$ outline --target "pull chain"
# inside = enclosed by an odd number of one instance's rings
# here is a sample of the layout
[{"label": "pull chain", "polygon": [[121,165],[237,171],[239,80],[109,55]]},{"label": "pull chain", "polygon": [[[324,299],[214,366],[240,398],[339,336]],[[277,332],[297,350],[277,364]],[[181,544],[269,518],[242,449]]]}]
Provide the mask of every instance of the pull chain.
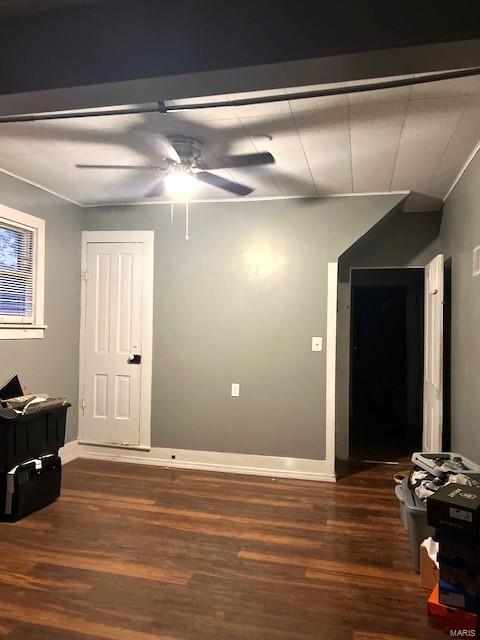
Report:
[{"label": "pull chain", "polygon": [[[189,204],[188,200],[186,201],[185,202],[185,240],[189,240]],[[171,225],[173,226],[174,224],[174,202],[172,199],[171,203],[170,220]]]}]

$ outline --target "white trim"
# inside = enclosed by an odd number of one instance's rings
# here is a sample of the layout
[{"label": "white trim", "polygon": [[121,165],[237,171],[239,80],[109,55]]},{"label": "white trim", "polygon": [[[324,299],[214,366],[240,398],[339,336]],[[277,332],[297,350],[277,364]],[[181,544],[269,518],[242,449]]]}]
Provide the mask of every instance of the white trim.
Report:
[{"label": "white trim", "polygon": [[77,458],[82,458],[174,468],[193,469],[198,470],[307,480],[335,482],[335,475],[329,472],[326,460],[318,460],[248,454],[242,454],[154,447],[147,451],[81,444],[76,442],[67,444],[61,451],[62,461],[65,463]]},{"label": "white trim", "polygon": [[348,460],[349,434],[349,404],[350,388],[349,381],[350,359],[350,317],[351,295],[351,281],[343,282],[339,279],[337,286],[338,295],[337,306],[337,354],[335,390],[336,395],[335,406],[336,410],[335,423],[335,456],[340,460]]},{"label": "white trim", "polygon": [[[353,193],[338,193],[315,195],[290,195],[268,196],[250,196],[230,198],[205,199],[189,200],[189,204],[239,203],[240,204],[246,202],[288,200],[302,199],[315,200],[332,198],[351,197],[379,196],[394,195],[408,195],[412,192],[408,190],[404,191],[367,192]],[[160,205],[171,205],[173,201],[167,200],[161,200],[149,199],[149,200],[112,202],[108,202],[96,204],[89,204],[79,205],[83,208],[112,207],[127,206]],[[174,202],[174,204],[184,204],[180,202]]]},{"label": "white trim", "polygon": [[63,465],[64,465],[80,457],[80,451],[79,446],[77,440],[66,443],[59,451],[59,455],[61,459]]},{"label": "white trim", "polygon": [[[321,199],[348,197],[383,196],[390,195],[408,195],[412,192],[407,190],[404,191],[366,192],[354,193],[338,193],[315,195],[289,195],[267,196],[250,196],[230,198],[205,199],[189,200],[189,204],[196,204],[207,203],[211,204],[220,203],[238,203],[262,201],[293,200],[298,199],[318,200]],[[118,201],[106,202],[95,204],[80,204],[82,208],[118,207],[123,206],[130,206],[171,205],[173,201],[167,200],[156,200],[151,198],[147,200],[131,201]],[[174,202],[174,204],[184,204],[181,202]]]},{"label": "white trim", "polygon": [[444,279],[444,268],[445,262],[443,254],[438,254],[425,266],[424,279],[424,351],[423,384],[423,400],[422,407],[423,411],[422,446],[424,451],[431,453],[442,450],[443,432],[443,401],[444,381],[443,370],[444,348],[444,313],[443,306],[445,302],[444,295],[445,286]]},{"label": "white trim", "polygon": [[480,140],[474,148],[463,165],[450,187],[443,198],[443,202],[445,202],[455,188],[457,184],[460,180],[470,164],[473,160],[480,149]]},{"label": "white trim", "polygon": [[40,339],[44,337],[46,326],[37,327],[35,326],[12,327],[8,325],[3,325],[0,329],[0,340],[35,339]]},{"label": "white trim", "polygon": [[99,442],[83,440],[79,439],[78,442],[81,445],[92,446],[104,448],[113,449],[143,451],[151,451],[151,446],[134,445],[130,444],[110,443],[99,443]]},{"label": "white trim", "polygon": [[34,257],[35,261],[34,270],[34,279],[33,324],[22,324],[17,321],[0,324],[0,339],[34,339],[43,338],[46,327],[44,323],[44,298],[45,276],[45,220],[22,211],[0,204],[0,220],[12,225],[26,228],[34,233]]},{"label": "white trim", "polygon": [[36,217],[22,211],[11,208],[0,203],[0,218],[3,218],[8,221],[36,230],[46,226],[44,219]]},{"label": "white trim", "polygon": [[[38,324],[32,325],[28,325],[28,327],[23,323],[13,323],[8,325],[8,328],[21,329],[29,328],[30,329],[47,329],[49,325],[36,325]],[[2,326],[0,324],[0,331],[2,330]]]},{"label": "white trim", "polygon": [[[154,269],[154,231],[86,231],[82,232],[81,271],[85,273],[87,266],[87,243],[118,242],[135,242],[144,244],[143,259],[143,295],[144,307],[142,317],[142,366],[141,389],[140,424],[140,447],[149,449],[151,444],[151,405],[152,385],[153,349],[153,291]],[[85,333],[86,291],[86,281],[82,279],[81,290],[81,317],[79,350],[80,356],[79,381],[79,399],[84,398],[84,375],[85,371],[84,362]],[[79,401],[79,421],[82,412],[81,403]]]},{"label": "white trim", "polygon": [[327,328],[326,351],[326,414],[325,418],[326,432],[326,455],[327,473],[335,478],[335,444],[336,426],[335,422],[336,418],[335,414],[336,392],[336,344],[337,322],[337,299],[338,277],[338,262],[329,262],[328,268],[327,309]]},{"label": "white trim", "polygon": [[82,231],[82,249],[88,242],[97,243],[123,243],[128,242],[143,243],[147,245],[147,248],[153,249],[154,231],[150,230],[143,230],[139,231],[131,230],[100,230],[96,231]]}]

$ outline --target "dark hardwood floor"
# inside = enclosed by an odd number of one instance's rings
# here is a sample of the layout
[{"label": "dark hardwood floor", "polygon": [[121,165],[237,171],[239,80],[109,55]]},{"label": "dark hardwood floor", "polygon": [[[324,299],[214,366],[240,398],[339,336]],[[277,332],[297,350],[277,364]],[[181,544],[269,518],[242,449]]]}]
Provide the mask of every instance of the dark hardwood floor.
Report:
[{"label": "dark hardwood floor", "polygon": [[334,484],[209,473],[82,460],[78,460],[64,467],[63,495],[57,503],[17,524],[0,524],[0,636],[15,640],[305,640],[417,640],[444,637],[427,627],[425,593],[409,562],[408,540],[399,519],[397,502],[393,494],[392,467],[363,468]]}]

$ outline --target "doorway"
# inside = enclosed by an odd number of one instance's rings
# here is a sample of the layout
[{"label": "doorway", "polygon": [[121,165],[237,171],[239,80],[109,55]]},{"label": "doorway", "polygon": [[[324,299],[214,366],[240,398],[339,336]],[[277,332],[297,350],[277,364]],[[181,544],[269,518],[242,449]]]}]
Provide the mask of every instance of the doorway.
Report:
[{"label": "doorway", "polygon": [[395,462],[422,448],[423,414],[424,317],[424,268],[392,268],[388,269],[351,269],[351,321],[349,455],[350,459],[380,462]]},{"label": "doorway", "polygon": [[152,354],[153,274],[153,232],[108,231],[102,232],[84,232],[82,244],[82,309],[80,359],[80,384],[79,439],[83,443],[135,448],[150,448],[150,434]]}]

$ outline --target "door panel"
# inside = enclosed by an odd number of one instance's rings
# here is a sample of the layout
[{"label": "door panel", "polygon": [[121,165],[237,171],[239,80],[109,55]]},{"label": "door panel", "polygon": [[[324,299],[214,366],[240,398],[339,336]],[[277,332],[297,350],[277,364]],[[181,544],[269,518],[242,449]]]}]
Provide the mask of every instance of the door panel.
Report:
[{"label": "door panel", "polygon": [[142,289],[143,243],[124,243],[88,242],[87,247],[87,271],[84,352],[84,400],[80,423],[80,434],[83,441],[107,444],[140,445],[140,414],[142,365],[129,363],[131,353],[141,354],[142,340]]},{"label": "door panel", "polygon": [[425,267],[425,352],[424,375],[424,413],[423,446],[424,451],[433,452],[438,452],[442,450],[443,421],[443,314],[444,292],[444,255],[438,255]]},{"label": "door panel", "polygon": [[94,389],[93,412],[94,417],[99,418],[107,418],[108,410],[108,375],[102,374],[94,374]]},{"label": "door panel", "polygon": [[96,264],[93,273],[96,277],[95,306],[91,309],[96,313],[95,332],[95,351],[98,353],[102,352],[107,353],[109,349],[110,319],[110,298],[111,276],[111,254],[99,254],[96,258]]}]

